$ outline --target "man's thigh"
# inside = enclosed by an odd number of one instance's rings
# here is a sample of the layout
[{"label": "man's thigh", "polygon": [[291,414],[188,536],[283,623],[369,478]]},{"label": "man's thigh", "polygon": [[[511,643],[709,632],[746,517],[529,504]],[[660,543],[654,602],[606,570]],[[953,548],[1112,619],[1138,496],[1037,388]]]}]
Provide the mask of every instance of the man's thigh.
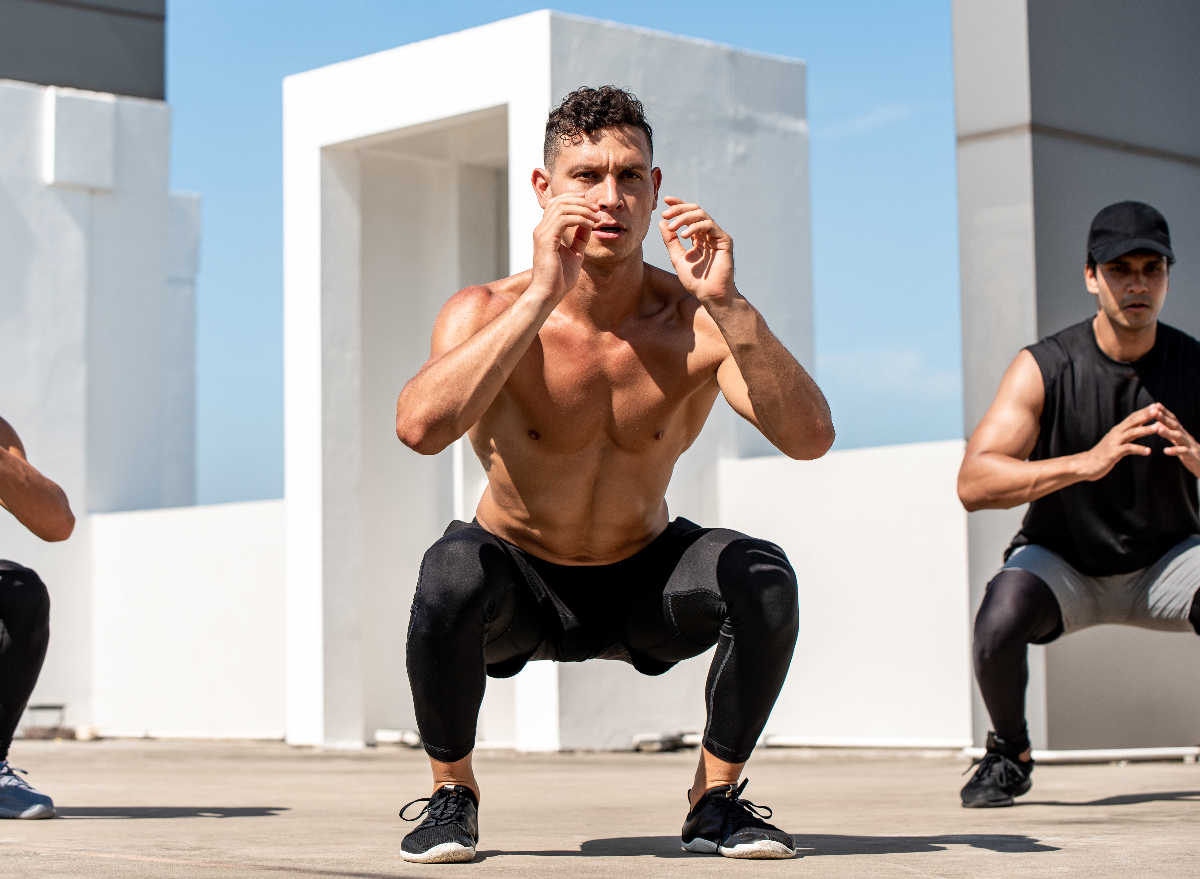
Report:
[{"label": "man's thigh", "polygon": [[660,562],[657,587],[632,607],[626,623],[626,643],[635,666],[644,673],[659,674],[680,661],[701,654],[717,643],[728,611],[721,589],[720,577],[723,555],[734,542],[750,540],[742,533],[726,529],[698,529],[684,535],[668,558]]},{"label": "man's thigh", "polygon": [[543,640],[543,627],[538,603],[509,546],[476,524],[455,521],[424,556],[410,621],[409,637],[437,649],[466,637],[470,641],[480,637],[489,674],[498,678],[515,674]]},{"label": "man's thigh", "polygon": [[1148,569],[1138,584],[1131,623],[1141,627],[1174,631],[1188,631],[1194,629],[1189,617],[1200,586],[1200,536],[1192,536],[1179,543]]},{"label": "man's thigh", "polygon": [[1063,631],[1067,634],[1097,625],[1109,624],[1126,625],[1163,631],[1191,631],[1193,627],[1188,618],[1192,603],[1200,583],[1200,535],[1183,541],[1148,568],[1127,574],[1104,576],[1092,576],[1081,573],[1052,551],[1036,545],[1023,546],[1014,551],[1003,568],[1025,570],[1037,576],[1050,587],[1062,611]]}]

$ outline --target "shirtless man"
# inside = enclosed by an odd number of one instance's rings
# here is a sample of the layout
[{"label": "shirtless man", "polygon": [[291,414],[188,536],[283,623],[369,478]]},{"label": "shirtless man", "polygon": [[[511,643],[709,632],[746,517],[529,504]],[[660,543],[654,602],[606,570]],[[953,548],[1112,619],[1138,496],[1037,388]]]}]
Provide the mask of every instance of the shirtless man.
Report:
[{"label": "shirtless man", "polygon": [[[38,678],[49,640],[49,596],[46,588],[35,572],[16,563],[0,559],[0,818],[50,818],[56,815],[51,799],[32,788],[8,762],[8,753],[16,727]],[[36,536],[48,541],[66,540],[72,532],[75,522],[67,498],[61,489],[27,462],[24,448],[16,432],[4,419],[0,418],[0,505]]]},{"label": "shirtless man", "polygon": [[409,628],[407,662],[419,729],[432,766],[435,790],[421,813],[427,819],[403,840],[402,857],[417,862],[469,861],[475,854],[479,790],[470,761],[486,676],[513,676],[530,660],[620,659],[653,676],[717,644],[706,690],[708,717],[683,836],[685,850],[737,857],[793,857],[792,837],[761,820],[741,794],[738,779],[784,683],[798,629],[796,578],[783,552],[771,543],[669,517],[664,498],[674,463],[697,437],[719,393],[782,452],[797,460],[821,457],[834,441],[829,409],[818,387],[734,286],[733,240],[699,207],[668,196],[659,228],[678,276],[645,264],[641,248],[658,202],[661,172],[652,165],[652,131],[636,98],[617,88],[575,90],[548,118],[543,169],[533,170],[532,184],[544,214],[534,233],[533,269],[489,285],[465,288],[451,298],[435,321],[430,358],[398,400],[397,435],[422,455],[438,453],[466,433],[489,477],[473,523],[455,522],[424,557]]},{"label": "shirtless man", "polygon": [[1169,266],[1174,260],[1166,219],[1155,209],[1140,202],[1120,202],[1098,212],[1090,229],[1084,281],[1098,304],[1096,315],[1020,351],[1003,378],[994,401],[969,441],[958,479],[958,495],[968,511],[1030,505],[1021,529],[1006,554],[1004,566],[988,586],[974,626],[975,673],[995,730],[988,735],[986,756],[961,793],[964,807],[1005,807],[1030,789],[1033,764],[1024,713],[1027,643],[1043,644],[1092,625],[1115,623],[1168,631],[1200,631],[1200,522],[1197,515],[1197,478],[1200,470],[1200,346],[1196,339],[1157,321],[1168,290]]}]

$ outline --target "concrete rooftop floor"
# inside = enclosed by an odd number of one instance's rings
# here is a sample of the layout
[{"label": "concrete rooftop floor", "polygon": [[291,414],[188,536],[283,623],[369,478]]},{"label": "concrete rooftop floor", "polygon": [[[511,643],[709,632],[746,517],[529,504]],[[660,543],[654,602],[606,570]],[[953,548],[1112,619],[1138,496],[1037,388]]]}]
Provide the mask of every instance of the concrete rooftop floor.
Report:
[{"label": "concrete rooftop floor", "polygon": [[401,748],[339,753],[262,744],[105,741],[88,743],[17,742],[11,755],[36,787],[56,798],[60,820],[0,822],[0,875],[7,877],[343,877],[506,876],[856,876],[1021,877],[1058,875],[1196,877],[1200,810],[1200,765],[1178,763],[1038,767],[1033,791],[1014,809],[966,811],[957,802],[966,762],[949,756],[840,755],[780,750],[760,750],[749,764],[746,797],[775,809],[776,823],[797,837],[803,857],[790,861],[739,861],[682,853],[677,842],[695,754],[479,754],[477,769],[483,789],[480,853],[471,865],[409,865],[396,854],[406,826],[395,815],[406,801],[429,793],[424,754]]}]

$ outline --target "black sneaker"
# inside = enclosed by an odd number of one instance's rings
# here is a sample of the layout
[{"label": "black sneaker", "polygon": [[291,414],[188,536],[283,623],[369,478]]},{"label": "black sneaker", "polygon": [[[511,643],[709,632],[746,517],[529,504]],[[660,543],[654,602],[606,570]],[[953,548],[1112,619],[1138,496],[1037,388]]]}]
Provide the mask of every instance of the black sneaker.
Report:
[{"label": "black sneaker", "polygon": [[993,732],[989,732],[986,745],[986,753],[972,778],[961,791],[962,805],[967,808],[987,808],[1013,806],[1013,798],[1027,793],[1032,785],[1030,776],[1034,766],[1034,760],[1022,761],[1018,756],[1026,749],[1001,738]]},{"label": "black sneaker", "polygon": [[[407,821],[415,821],[425,815],[425,820],[402,840],[401,855],[405,860],[420,863],[438,863],[467,862],[474,858],[479,834],[477,813],[478,803],[475,795],[468,787],[460,785],[445,785],[428,798],[413,800],[401,810],[400,817]],[[404,813],[410,806],[424,801],[427,805],[413,818],[405,818]]]},{"label": "black sneaker", "polygon": [[688,815],[682,830],[682,846],[685,851],[696,853],[718,853],[726,857],[757,859],[782,859],[796,857],[795,844],[792,837],[761,819],[773,817],[771,810],[739,798],[748,781],[744,779],[739,787],[732,784],[717,787],[706,791]]}]

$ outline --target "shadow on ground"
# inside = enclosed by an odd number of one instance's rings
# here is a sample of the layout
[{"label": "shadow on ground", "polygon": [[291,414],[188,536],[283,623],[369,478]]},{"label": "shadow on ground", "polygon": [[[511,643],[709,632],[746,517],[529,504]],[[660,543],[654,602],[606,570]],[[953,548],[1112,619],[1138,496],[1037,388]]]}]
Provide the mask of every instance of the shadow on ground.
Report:
[{"label": "shadow on ground", "polygon": [[1113,796],[1091,801],[1081,802],[1072,802],[1043,800],[1017,801],[1017,805],[1028,806],[1036,805],[1077,807],[1086,806],[1110,806],[1131,805],[1152,802],[1161,802],[1184,801],[1200,802],[1200,791],[1175,791],[1171,792],[1159,792]]},{"label": "shadow on ground", "polygon": [[270,817],[289,810],[287,807],[85,807],[58,806],[56,810],[60,818],[85,819],[150,819]]},{"label": "shadow on ground", "polygon": [[[882,836],[808,835],[799,833],[792,835],[796,838],[798,855],[803,857],[847,855],[917,853],[944,851],[949,846],[964,845],[996,852],[1017,853],[1059,851],[1056,847],[1040,844],[1036,839],[1021,835],[981,835],[969,834],[930,836]],[[628,837],[584,841],[578,850],[513,851],[481,851],[476,861],[495,856],[585,857],[623,857],[654,856],[662,858],[685,858],[697,856],[682,851],[678,836],[659,836],[655,837]]]}]

